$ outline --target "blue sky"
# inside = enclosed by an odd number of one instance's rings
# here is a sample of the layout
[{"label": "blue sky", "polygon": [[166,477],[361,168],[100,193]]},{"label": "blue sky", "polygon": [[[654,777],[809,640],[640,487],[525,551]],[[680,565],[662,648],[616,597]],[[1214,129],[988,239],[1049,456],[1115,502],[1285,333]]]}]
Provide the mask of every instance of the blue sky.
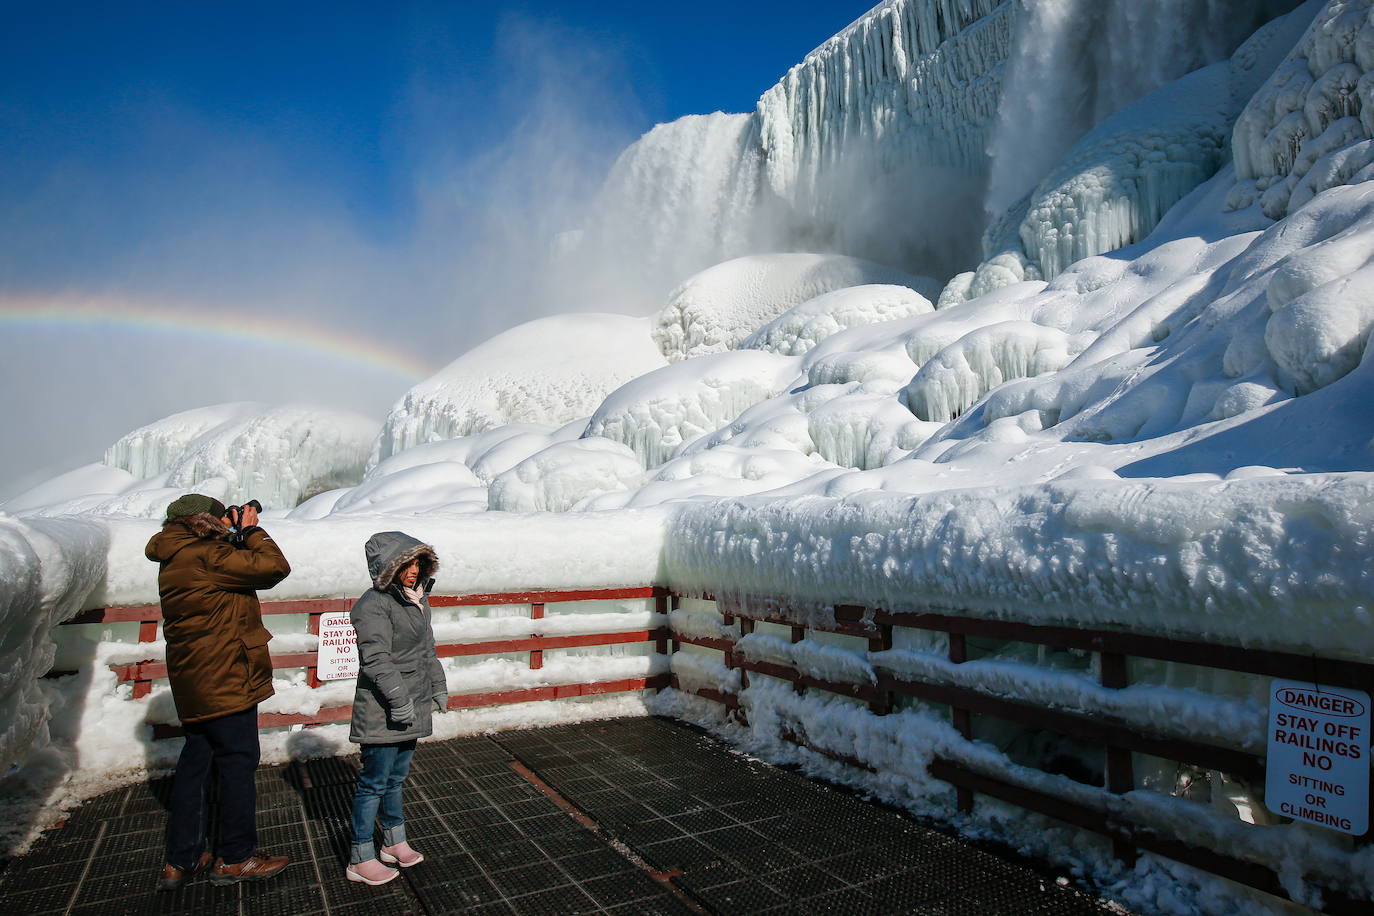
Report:
[{"label": "blue sky", "polygon": [[[40,290],[63,284],[159,289],[158,260],[183,263],[196,248],[185,237],[202,234],[204,247],[224,246],[223,235],[250,235],[255,221],[268,221],[283,200],[369,242],[394,245],[415,228],[418,176],[442,160],[451,171],[503,142],[525,113],[522,97],[541,81],[583,90],[580,115],[601,158],[654,123],[712,110],[743,111],[805,53],[866,10],[867,2],[549,3],[513,3],[62,4],[33,2],[10,7],[0,43],[0,211],[0,290]],[[232,270],[212,264],[172,288],[232,284]]]}]

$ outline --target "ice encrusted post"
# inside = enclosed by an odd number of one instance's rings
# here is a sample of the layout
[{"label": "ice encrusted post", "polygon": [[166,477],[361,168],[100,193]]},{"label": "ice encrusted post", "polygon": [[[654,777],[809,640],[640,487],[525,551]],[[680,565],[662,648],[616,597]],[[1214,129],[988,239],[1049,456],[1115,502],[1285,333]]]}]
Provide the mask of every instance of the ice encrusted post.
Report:
[{"label": "ice encrusted post", "polygon": [[[1135,787],[1132,752],[1127,748],[1107,744],[1105,761],[1106,785],[1109,792],[1119,795],[1132,791]],[[1111,689],[1123,689],[1129,685],[1128,660],[1123,653],[1101,651],[1099,655],[1099,676],[1102,686]],[[1114,855],[1128,866],[1134,865],[1138,852],[1128,837],[1113,832],[1112,841]]]}]

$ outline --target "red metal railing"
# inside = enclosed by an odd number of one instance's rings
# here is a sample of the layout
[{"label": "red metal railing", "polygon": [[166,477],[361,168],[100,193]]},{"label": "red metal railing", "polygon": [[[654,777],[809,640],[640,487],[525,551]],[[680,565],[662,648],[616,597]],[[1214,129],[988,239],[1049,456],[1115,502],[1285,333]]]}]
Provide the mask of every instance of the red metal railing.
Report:
[{"label": "red metal railing", "polygon": [[[527,637],[458,643],[443,643],[435,646],[439,657],[461,657],[528,652],[530,669],[542,668],[544,651],[582,647],[653,643],[660,654],[667,654],[670,632],[662,627],[656,629],[556,636],[531,635]],[[666,613],[669,591],[656,587],[430,596],[431,607],[446,607],[531,604],[531,620],[543,619],[547,604],[597,600],[654,599],[657,613]],[[449,697],[448,708],[455,709],[595,695],[667,687],[669,678],[665,675],[457,695]],[[160,605],[87,609],[63,624],[68,625],[137,622],[140,643],[156,641],[162,616]],[[262,603],[263,615],[309,614],[308,631],[318,636],[322,614],[350,610],[353,599],[312,599]],[[351,717],[351,706],[324,707],[314,714],[260,713],[259,728],[322,724],[345,721]],[[134,699],[149,695],[154,680],[167,677],[167,664],[162,661],[145,661],[112,667],[120,681],[132,683]],[[271,661],[273,669],[301,668],[306,670],[310,688],[323,686],[318,677],[316,652],[272,654]],[[183,733],[177,725],[155,724],[154,738],[174,737]]]},{"label": "red metal railing", "polygon": [[[793,644],[804,638],[808,629],[867,639],[870,653],[893,648],[893,630],[904,628],[944,633],[948,639],[947,660],[957,665],[967,662],[969,637],[1097,652],[1100,684],[1112,690],[1129,686],[1128,658],[1143,658],[1374,691],[1374,664],[1113,631],[989,620],[948,613],[900,613],[842,605],[834,608],[834,623],[816,625],[788,612],[786,602],[769,598],[722,615],[725,626],[737,624],[741,639],[762,622],[789,627]],[[751,673],[786,681],[800,693],[813,689],[866,702],[872,713],[885,716],[902,696],[949,706],[953,726],[966,739],[971,739],[973,716],[988,716],[1097,743],[1104,751],[1106,794],[1119,795],[1136,789],[1132,753],[1140,753],[1215,770],[1262,784],[1266,761],[1262,756],[1168,731],[1151,731],[1099,712],[1086,713],[1054,708],[877,669],[877,683],[824,680],[782,663],[743,657],[733,638],[703,637],[674,632],[672,649],[684,643],[723,652],[725,667],[739,671],[741,687],[747,689]],[[1104,803],[1098,807],[1026,787],[996,774],[978,772],[958,762],[937,757],[928,768],[931,775],[955,786],[958,808],[970,813],[977,792],[1106,836],[1120,858],[1130,864],[1140,849],[1177,860],[1281,897],[1288,897],[1276,872],[1267,866],[1188,844],[1148,827],[1127,822]],[[842,751],[820,745],[801,731],[783,728],[780,737],[831,759],[872,772],[870,764]],[[724,706],[734,720],[747,725],[747,714],[738,694],[712,687],[686,691]],[[1352,899],[1327,889],[1323,913],[1374,913],[1374,901]],[[1369,843],[1374,830],[1356,841]],[[676,674],[670,685],[683,690]]]},{"label": "red metal railing", "polygon": [[[438,651],[444,657],[528,651],[530,668],[540,668],[546,649],[652,642],[663,655],[686,644],[723,652],[725,667],[738,671],[742,689],[748,689],[750,674],[788,681],[798,693],[818,690],[864,702],[872,713],[883,716],[897,708],[901,697],[949,706],[953,728],[971,741],[975,716],[1001,719],[1095,743],[1103,748],[1105,781],[1100,805],[1021,785],[1001,774],[979,771],[955,760],[936,758],[928,768],[931,775],[954,786],[959,808],[971,812],[977,794],[995,798],[1111,838],[1116,855],[1128,862],[1144,849],[1282,897],[1287,895],[1275,871],[1266,865],[1193,845],[1122,818],[1107,800],[1137,788],[1131,755],[1141,753],[1261,782],[1266,765],[1263,756],[1163,728],[1153,731],[1104,713],[1064,709],[876,668],[876,682],[835,681],[817,677],[788,664],[745,657],[734,638],[692,635],[660,629],[568,636],[537,636],[470,643],[445,643]],[[787,627],[793,643],[802,641],[810,630],[865,639],[870,653],[892,649],[894,632],[903,628],[946,634],[948,660],[955,665],[967,663],[969,638],[1016,642],[1096,653],[1099,684],[1113,690],[1130,686],[1128,659],[1141,658],[1374,691],[1374,664],[1113,631],[990,620],[953,613],[898,613],[843,604],[834,608],[833,622],[822,624],[792,614],[783,600],[769,599],[735,606],[722,619],[727,626],[737,624],[741,639],[762,622]],[[652,597],[660,614],[679,606],[680,598],[663,587],[537,592],[431,597],[433,607],[529,603],[532,620],[542,617],[547,603]],[[683,689],[676,674],[453,696],[450,709],[668,687]],[[67,623],[139,622],[140,641],[156,640],[160,609],[156,606],[88,610]],[[319,614],[349,609],[347,598],[264,603],[264,614],[311,614],[313,632],[318,632]],[[783,728],[780,737],[833,760],[872,772],[871,764],[839,749],[825,747],[805,733],[805,723]],[[262,714],[261,727],[347,721],[352,710],[347,706],[321,709],[316,715]],[[723,705],[730,716],[747,725],[746,708],[739,693],[717,687],[696,687],[687,692]],[[164,663],[146,662],[117,668],[122,679],[134,682],[136,696],[146,695],[154,678],[166,675]],[[1370,899],[1353,899],[1326,889],[1322,911],[1335,914],[1372,913]],[[273,656],[274,667],[311,667],[314,653]],[[160,738],[177,732],[163,726],[154,732]],[[1369,833],[1356,842],[1369,843]]]}]

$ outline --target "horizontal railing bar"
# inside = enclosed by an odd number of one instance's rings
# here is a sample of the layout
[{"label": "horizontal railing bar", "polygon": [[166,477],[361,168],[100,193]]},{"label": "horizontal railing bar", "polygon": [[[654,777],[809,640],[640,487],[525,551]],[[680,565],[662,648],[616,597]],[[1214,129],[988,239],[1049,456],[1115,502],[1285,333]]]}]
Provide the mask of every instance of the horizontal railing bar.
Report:
[{"label": "horizontal railing bar", "polygon": [[670,594],[668,589],[657,586],[645,586],[615,589],[567,590],[461,595],[430,595],[430,607],[443,607],[541,603],[545,604],[581,601],[631,599],[665,597]]},{"label": "horizontal railing bar", "polygon": [[1174,761],[1190,763],[1258,781],[1262,781],[1265,770],[1264,759],[1258,755],[1183,738],[1148,733],[1131,724],[1098,716],[1042,708],[999,698],[972,689],[901,678],[885,672],[880,674],[877,685],[829,681],[804,675],[794,667],[778,663],[740,659],[739,666],[746,670],[854,699],[869,701],[893,693],[959,708],[1071,736],[1087,739],[1106,746],[1116,746]]},{"label": "horizontal railing bar", "polygon": [[[439,657],[450,657],[606,645],[646,643],[667,635],[667,631],[661,628],[655,630],[545,637],[532,637],[520,639],[460,644],[441,644],[435,648]],[[168,674],[167,663],[159,661],[146,661],[129,665],[111,666],[120,681],[134,681],[166,678]],[[311,653],[272,654],[271,659],[273,669],[313,667],[317,665],[317,654]]]},{"label": "horizontal railing bar", "polygon": [[[647,689],[660,689],[669,685],[666,673],[647,677],[563,685],[552,685],[505,691],[456,695],[449,698],[448,709],[456,709],[553,699],[559,699]],[[259,713],[259,728],[285,727],[295,725],[314,725],[350,721],[352,706],[324,707],[312,715],[284,713]],[[181,725],[158,723],[153,726],[154,740],[181,736],[185,733]]]},{"label": "horizontal railing bar", "polygon": [[663,628],[652,630],[623,631],[618,633],[584,634],[557,636],[536,636],[514,639],[473,643],[443,644],[435,647],[438,657],[455,657],[514,652],[554,650],[568,648],[639,643],[668,637],[670,632]]},{"label": "horizontal railing bar", "polygon": [[1264,758],[1254,754],[1186,739],[1142,732],[1137,726],[1119,720],[1096,715],[1044,708],[996,697],[972,689],[898,677],[884,672],[879,677],[880,690],[959,708],[1070,736],[1091,740],[1105,746],[1116,746],[1166,759],[1193,764],[1262,782],[1265,770]]},{"label": "horizontal railing bar", "polygon": [[1322,658],[1294,653],[1112,631],[1035,624],[928,613],[895,613],[878,609],[871,618],[877,623],[954,633],[973,637],[1025,642],[1059,648],[1115,653],[1138,657],[1367,690],[1374,686],[1374,665],[1356,661]]},{"label": "horizontal railing bar", "polygon": [[[656,585],[618,589],[539,591],[462,595],[430,595],[430,607],[446,607],[500,605],[648,598],[668,596],[668,590]],[[84,610],[60,623],[64,625],[129,622],[150,622],[163,620],[160,604],[95,608]],[[350,610],[355,598],[320,598],[279,601],[261,601],[263,615],[322,613]]]},{"label": "horizontal railing bar", "polygon": [[725,639],[673,633],[671,638],[680,643],[726,652],[732,651],[735,645],[734,641]]}]

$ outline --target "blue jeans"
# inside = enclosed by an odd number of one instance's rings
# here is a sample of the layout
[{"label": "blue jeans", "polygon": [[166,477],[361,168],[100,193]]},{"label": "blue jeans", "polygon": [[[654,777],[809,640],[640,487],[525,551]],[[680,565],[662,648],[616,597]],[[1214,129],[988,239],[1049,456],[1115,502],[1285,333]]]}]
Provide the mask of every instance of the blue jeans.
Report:
[{"label": "blue jeans", "polygon": [[358,777],[352,812],[352,843],[349,863],[354,864],[376,858],[374,839],[374,821],[379,821],[383,829],[385,845],[392,846],[406,841],[402,805],[402,786],[408,774],[416,743],[414,739],[396,744],[363,745],[361,750],[362,766]]},{"label": "blue jeans", "polygon": [[178,759],[174,777],[166,842],[166,862],[183,870],[193,868],[206,846],[206,790],[213,770],[217,778],[219,799],[219,834],[214,846],[215,855],[232,864],[246,860],[256,849],[256,793],[254,775],[260,756],[256,705],[243,711],[199,722],[184,725],[185,743]]}]

